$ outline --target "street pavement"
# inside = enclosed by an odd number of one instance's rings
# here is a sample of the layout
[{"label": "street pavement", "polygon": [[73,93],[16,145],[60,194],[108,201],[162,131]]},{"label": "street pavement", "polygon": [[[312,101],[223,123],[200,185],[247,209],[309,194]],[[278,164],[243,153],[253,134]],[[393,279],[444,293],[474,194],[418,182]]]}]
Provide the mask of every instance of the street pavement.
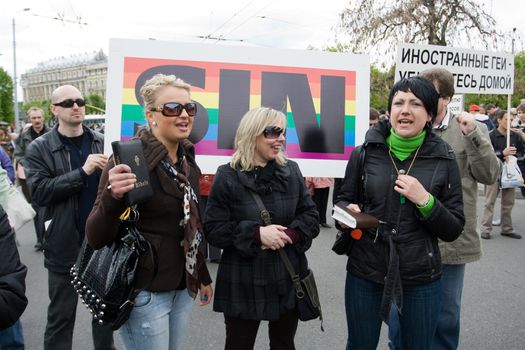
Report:
[{"label": "street pavement", "polygon": [[[525,349],[525,239],[517,240],[499,236],[499,228],[495,226],[492,239],[488,241],[483,240],[483,256],[481,260],[467,265],[462,310],[462,326],[460,344],[460,349],[499,350]],[[325,332],[321,332],[319,320],[299,324],[296,340],[296,349],[344,349],[347,336],[344,303],[345,258],[337,255],[330,250],[335,236],[335,229],[323,229],[308,253],[309,262],[315,274],[323,308]],[[19,248],[22,260],[28,267],[27,286],[28,306],[22,317],[26,346],[28,350],[43,349],[43,337],[46,321],[46,311],[48,303],[47,288],[47,272],[43,265],[43,254],[34,250],[35,236],[32,223],[26,225],[18,232]],[[193,311],[188,338],[187,350],[222,349],[224,345],[224,323],[222,314],[213,312],[211,305],[204,307],[199,307],[196,301]],[[73,349],[77,350],[92,349],[90,315],[80,302],[77,308],[77,321],[75,325]],[[515,231],[525,236],[525,201],[518,193],[516,203],[513,212]],[[263,322],[259,331],[255,349],[268,349],[267,325]],[[383,325],[382,334],[378,349],[387,349],[386,325]],[[485,197],[480,196],[478,202],[478,217],[479,219]],[[209,268],[212,276],[216,276],[217,264],[209,263]],[[118,349],[123,349],[116,335],[116,345]],[[499,214],[499,199],[495,211]]]}]

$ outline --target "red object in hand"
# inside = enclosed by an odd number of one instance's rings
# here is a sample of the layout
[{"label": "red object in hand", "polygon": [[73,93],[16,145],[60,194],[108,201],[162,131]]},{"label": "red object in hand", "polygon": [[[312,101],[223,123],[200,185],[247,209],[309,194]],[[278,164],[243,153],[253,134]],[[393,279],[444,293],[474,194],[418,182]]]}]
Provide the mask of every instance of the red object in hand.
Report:
[{"label": "red object in hand", "polygon": [[361,230],[359,229],[353,229],[350,233],[351,237],[356,240],[360,240],[363,234]]}]

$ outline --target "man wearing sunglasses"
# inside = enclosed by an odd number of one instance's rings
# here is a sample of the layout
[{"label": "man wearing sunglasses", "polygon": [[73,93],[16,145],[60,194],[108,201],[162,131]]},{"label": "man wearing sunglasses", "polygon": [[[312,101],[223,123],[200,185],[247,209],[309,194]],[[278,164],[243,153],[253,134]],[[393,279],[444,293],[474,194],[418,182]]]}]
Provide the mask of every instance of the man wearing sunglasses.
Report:
[{"label": "man wearing sunglasses", "polygon": [[[44,209],[42,213],[45,229],[43,244],[45,260],[44,264],[48,271],[48,290],[50,301],[48,308],[47,323],[44,338],[44,350],[57,349],[71,350],[78,297],[70,282],[69,271],[75,262],[84,238],[85,223],[96,198],[100,175],[107,162],[107,157],[103,153],[103,135],[84,126],[85,102],[79,90],[72,85],[64,85],[57,88],[52,94],[51,111],[59,123],[50,131],[32,142],[26,151],[27,180],[33,201]],[[92,322],[94,349],[114,349],[112,331],[108,326],[99,326],[97,322]]]}]

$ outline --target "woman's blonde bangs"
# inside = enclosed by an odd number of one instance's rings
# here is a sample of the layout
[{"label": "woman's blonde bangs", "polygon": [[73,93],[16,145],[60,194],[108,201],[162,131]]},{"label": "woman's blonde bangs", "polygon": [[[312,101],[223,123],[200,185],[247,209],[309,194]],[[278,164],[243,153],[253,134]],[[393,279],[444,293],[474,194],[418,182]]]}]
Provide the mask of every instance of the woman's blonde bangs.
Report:
[{"label": "woman's blonde bangs", "polygon": [[[235,152],[230,163],[231,167],[245,171],[249,171],[253,170],[255,166],[254,161],[256,142],[257,137],[263,132],[264,128],[270,125],[274,125],[278,120],[286,129],[286,116],[281,112],[271,108],[265,107],[258,107],[247,112],[242,118],[236,133],[234,145]],[[282,148],[275,160],[278,165],[282,166],[286,164],[287,158]]]}]

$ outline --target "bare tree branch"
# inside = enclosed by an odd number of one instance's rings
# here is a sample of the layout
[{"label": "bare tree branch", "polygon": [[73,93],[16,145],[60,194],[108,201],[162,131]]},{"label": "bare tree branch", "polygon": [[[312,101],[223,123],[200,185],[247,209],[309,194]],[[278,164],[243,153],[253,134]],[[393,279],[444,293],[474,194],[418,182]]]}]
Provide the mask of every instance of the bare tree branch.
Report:
[{"label": "bare tree branch", "polygon": [[388,52],[394,52],[399,42],[403,42],[440,45],[451,45],[475,48],[484,45],[496,48],[503,36],[496,28],[496,21],[483,9],[482,5],[474,0],[354,0],[340,15],[340,21],[335,29],[338,42],[345,43],[340,46],[350,51],[376,53],[383,55]]}]

